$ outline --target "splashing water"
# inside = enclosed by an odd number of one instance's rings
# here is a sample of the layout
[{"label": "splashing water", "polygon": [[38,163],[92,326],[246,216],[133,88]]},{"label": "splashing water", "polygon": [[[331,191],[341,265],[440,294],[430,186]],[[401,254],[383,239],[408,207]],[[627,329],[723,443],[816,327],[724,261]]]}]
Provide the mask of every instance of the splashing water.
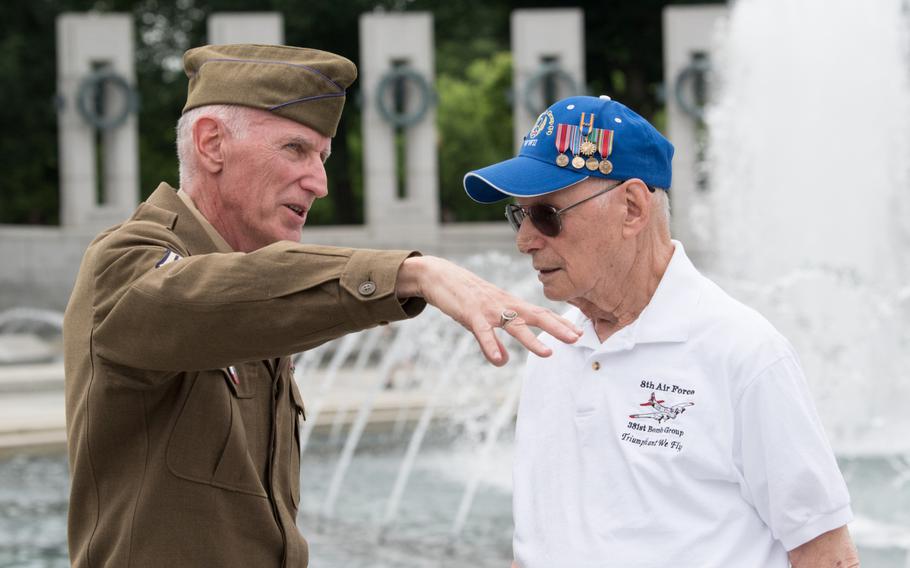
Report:
[{"label": "splashing water", "polygon": [[910,59],[907,48],[908,10],[901,0],[866,2],[839,0],[738,0],[718,38],[715,69],[715,95],[709,114],[714,249],[705,260],[714,278],[731,293],[761,311],[794,343],[801,357],[820,412],[836,450],[841,454],[910,452],[910,440],[894,432],[910,433],[910,422],[902,402],[910,399],[910,188]]}]

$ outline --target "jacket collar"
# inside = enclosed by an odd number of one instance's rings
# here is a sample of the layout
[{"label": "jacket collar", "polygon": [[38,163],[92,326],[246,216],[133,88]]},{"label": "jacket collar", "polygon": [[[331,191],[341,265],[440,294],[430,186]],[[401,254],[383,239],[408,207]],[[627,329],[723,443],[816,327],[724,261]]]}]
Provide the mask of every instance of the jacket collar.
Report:
[{"label": "jacket collar", "polygon": [[181,199],[186,207],[191,211],[198,223],[202,225],[208,236],[217,246],[219,250],[232,250],[230,246],[215,228],[196,206],[191,197],[186,193],[178,189],[177,194]]},{"label": "jacket collar", "polygon": [[[226,253],[234,252],[223,240],[219,243],[210,236],[203,225],[204,219],[194,214],[177,194],[177,190],[163,181],[143,205],[147,207],[151,207],[171,213],[169,217],[169,227],[185,245],[189,254]],[[144,217],[141,207],[136,218]]]},{"label": "jacket collar", "polygon": [[701,294],[703,277],[692,264],[680,242],[673,240],[674,252],[663,276],[649,303],[635,321],[611,336],[601,344],[598,339],[592,321],[579,311],[576,322],[585,332],[577,345],[600,351],[618,351],[631,349],[638,344],[672,342],[683,342],[687,340]]}]

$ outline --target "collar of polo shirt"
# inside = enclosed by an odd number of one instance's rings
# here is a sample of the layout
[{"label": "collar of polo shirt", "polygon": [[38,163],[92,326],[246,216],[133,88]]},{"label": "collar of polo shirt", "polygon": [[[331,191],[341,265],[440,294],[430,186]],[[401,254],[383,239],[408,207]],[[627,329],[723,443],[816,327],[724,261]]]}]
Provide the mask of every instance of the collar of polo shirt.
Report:
[{"label": "collar of polo shirt", "polygon": [[578,311],[576,323],[583,328],[584,333],[576,345],[600,351],[609,351],[630,349],[639,343],[682,342],[688,340],[692,317],[700,299],[699,274],[686,255],[682,243],[673,240],[675,249],[667,268],[651,300],[636,320],[629,325],[612,335],[602,345],[598,340],[592,321]]}]

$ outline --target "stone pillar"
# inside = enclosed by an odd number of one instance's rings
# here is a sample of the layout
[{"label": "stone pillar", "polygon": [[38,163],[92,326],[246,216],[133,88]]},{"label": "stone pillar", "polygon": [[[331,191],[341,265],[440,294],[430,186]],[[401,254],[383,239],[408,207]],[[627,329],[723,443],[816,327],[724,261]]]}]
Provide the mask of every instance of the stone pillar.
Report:
[{"label": "stone pillar", "polygon": [[[58,91],[61,105],[58,115],[58,133],[60,162],[61,224],[67,227],[98,227],[118,223],[130,215],[138,203],[138,129],[136,113],[130,109],[135,84],[133,30],[132,17],[127,14],[89,14],[65,13],[56,18]],[[96,120],[116,123],[115,117],[120,116],[124,120],[105,129],[93,126],[85,116],[85,109],[96,114]],[[95,81],[95,89],[90,89],[91,77],[99,78],[104,73],[108,79]],[[80,95],[84,111],[80,112]]]},{"label": "stone pillar", "polygon": [[663,13],[664,62],[664,83],[666,90],[667,136],[675,146],[672,189],[670,195],[672,208],[671,229],[674,236],[684,243],[688,254],[699,263],[711,264],[716,226],[714,216],[715,212],[710,200],[710,179],[707,161],[707,130],[705,124],[697,115],[709,96],[710,66],[720,26],[728,15],[728,8],[724,5],[667,6]]},{"label": "stone pillar", "polygon": [[284,43],[284,26],[282,14],[277,12],[239,12],[235,13],[212,13],[207,20],[207,40],[209,44],[225,44],[244,43],[275,44],[279,45]]},{"label": "stone pillar", "polygon": [[511,13],[511,50],[513,58],[513,125],[516,148],[520,149],[521,140],[533,124],[539,114],[555,101],[568,96],[585,94],[584,41],[583,11],[579,8],[560,8],[556,9],[518,9]]},{"label": "stone pillar", "polygon": [[428,13],[409,12],[405,13],[367,13],[360,16],[360,84],[363,96],[363,134],[365,213],[369,233],[374,242],[381,243],[388,241],[413,242],[431,246],[438,241],[439,221],[436,117],[432,87],[435,73],[432,16]]}]

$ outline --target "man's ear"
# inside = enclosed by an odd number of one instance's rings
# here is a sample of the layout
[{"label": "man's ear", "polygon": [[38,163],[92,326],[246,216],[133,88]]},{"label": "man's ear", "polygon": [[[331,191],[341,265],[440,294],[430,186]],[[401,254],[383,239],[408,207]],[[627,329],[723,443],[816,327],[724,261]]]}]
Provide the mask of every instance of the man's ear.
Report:
[{"label": "man's ear", "polygon": [[647,227],[650,219],[652,204],[650,191],[645,183],[639,179],[634,178],[627,181],[622,189],[626,212],[623,222],[623,237],[632,238],[636,236]]},{"label": "man's ear", "polygon": [[216,174],[223,169],[224,157],[225,127],[221,122],[214,118],[204,116],[195,121],[192,128],[193,146],[197,155],[199,166],[209,173]]}]

